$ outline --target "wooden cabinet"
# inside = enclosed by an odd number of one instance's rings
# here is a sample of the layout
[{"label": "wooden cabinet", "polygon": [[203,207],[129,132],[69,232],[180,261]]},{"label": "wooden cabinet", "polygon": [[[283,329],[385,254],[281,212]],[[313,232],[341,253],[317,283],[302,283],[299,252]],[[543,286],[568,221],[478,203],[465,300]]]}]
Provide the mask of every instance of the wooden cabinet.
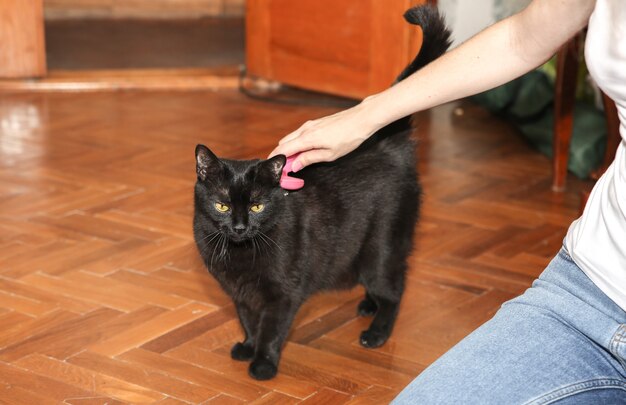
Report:
[{"label": "wooden cabinet", "polygon": [[46,72],[43,8],[42,0],[0,0],[0,78],[23,78],[44,76]]},{"label": "wooden cabinet", "polygon": [[420,0],[248,0],[246,12],[246,62],[249,75],[281,82],[302,88],[355,98],[361,98],[384,89],[390,85],[396,77],[415,55],[421,45],[421,29],[404,22],[403,15],[408,8],[426,2]]}]

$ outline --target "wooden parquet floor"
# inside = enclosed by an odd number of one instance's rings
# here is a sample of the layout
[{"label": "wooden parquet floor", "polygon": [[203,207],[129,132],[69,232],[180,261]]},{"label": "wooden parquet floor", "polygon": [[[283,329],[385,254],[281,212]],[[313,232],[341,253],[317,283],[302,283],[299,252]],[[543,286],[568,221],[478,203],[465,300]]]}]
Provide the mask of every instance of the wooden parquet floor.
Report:
[{"label": "wooden parquet floor", "polygon": [[463,104],[463,114],[453,114],[455,106],[444,106],[419,116],[420,170],[426,195],[406,292],[395,331],[386,346],[376,350],[363,349],[356,340],[370,320],[356,317],[356,306],[363,290],[324,294],[312,298],[299,313],[286,346],[277,379],[258,383],[247,376],[247,364],[230,360],[229,347],[242,336],[233,307],[203,267],[194,246],[191,229],[194,146],[201,141],[221,155],[239,158],[264,157],[281,136],[307,119],[329,114],[333,109],[266,104],[248,99],[234,91],[216,92],[49,94],[0,95],[0,402],[10,404],[242,404],[384,404],[396,395],[409,381],[445,351],[494,314],[501,303],[524,291],[557,251],[570,221],[577,217],[580,183],[572,180],[564,195],[550,192],[550,161],[529,148],[509,126],[478,108]]}]

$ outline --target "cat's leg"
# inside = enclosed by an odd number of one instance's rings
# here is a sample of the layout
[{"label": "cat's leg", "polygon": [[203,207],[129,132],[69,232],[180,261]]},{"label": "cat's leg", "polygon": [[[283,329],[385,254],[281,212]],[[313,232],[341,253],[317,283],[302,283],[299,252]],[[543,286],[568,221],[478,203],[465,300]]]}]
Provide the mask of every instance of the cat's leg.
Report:
[{"label": "cat's leg", "polygon": [[360,344],[365,347],[370,348],[374,348],[382,346],[387,340],[391,334],[397,316],[402,295],[404,288],[404,283],[406,264],[405,258],[399,259],[391,257],[383,262],[384,266],[372,272],[369,276],[364,278],[364,283],[368,296],[375,302],[377,309],[373,320],[369,328],[361,333],[360,338]]},{"label": "cat's leg", "polygon": [[258,380],[267,380],[272,378],[276,375],[283,345],[288,334],[294,317],[299,307],[299,303],[287,301],[282,301],[273,305],[269,305],[262,311],[256,343],[256,349],[252,363],[250,364],[249,371],[250,376]]},{"label": "cat's leg", "polygon": [[360,344],[365,347],[372,348],[382,346],[390,336],[398,314],[400,302],[404,291],[407,261],[413,245],[413,237],[418,211],[418,199],[417,188],[407,188],[400,197],[400,205],[396,211],[402,214],[394,217],[380,217],[378,222],[372,227],[372,231],[362,250],[362,255],[359,268],[359,280],[365,287],[368,294],[376,303],[378,308],[370,327],[361,333]]},{"label": "cat's leg", "polygon": [[365,298],[359,303],[357,310],[358,315],[363,316],[372,316],[376,314],[378,307],[374,300],[366,290]]},{"label": "cat's leg", "polygon": [[253,358],[255,350],[255,338],[259,321],[259,314],[243,303],[236,303],[236,307],[240,323],[244,331],[245,337],[243,342],[238,342],[231,348],[231,357],[236,360],[245,361],[251,360]]},{"label": "cat's leg", "polygon": [[400,301],[395,299],[391,300],[387,298],[379,296],[373,296],[374,300],[377,302],[378,310],[369,328],[361,333],[360,338],[360,344],[367,348],[374,348],[382,346],[387,340],[391,334],[398,312]]}]

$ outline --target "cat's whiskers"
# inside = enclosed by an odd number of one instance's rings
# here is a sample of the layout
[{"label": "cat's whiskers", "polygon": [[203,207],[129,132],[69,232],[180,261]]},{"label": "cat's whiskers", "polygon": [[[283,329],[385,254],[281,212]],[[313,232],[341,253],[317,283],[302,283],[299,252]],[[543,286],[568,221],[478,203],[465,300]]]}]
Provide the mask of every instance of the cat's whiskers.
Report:
[{"label": "cat's whiskers", "polygon": [[[218,239],[215,244],[211,255],[211,261],[210,259],[211,269],[213,266],[213,262],[215,254],[219,248],[217,247],[221,245],[223,239],[225,238],[223,234],[219,232],[218,237],[219,235]],[[219,253],[218,255],[218,260],[219,258]]]},{"label": "cat's whiskers", "polygon": [[218,261],[224,254],[224,246],[226,239],[225,235],[220,241],[219,250],[217,257]]},{"label": "cat's whiskers", "polygon": [[209,245],[211,241],[215,239],[218,235],[220,231],[215,231],[208,234],[198,241],[197,244],[201,248]]},{"label": "cat's whiskers", "polygon": [[208,245],[220,235],[220,234],[219,230],[218,232],[214,233],[214,234],[208,241],[207,240],[205,244]]},{"label": "cat's whiskers", "polygon": [[[203,256],[207,251],[207,250],[210,246],[212,241],[219,237],[220,233],[219,230],[208,235],[204,238],[203,238],[201,242],[203,242],[202,244],[198,243],[198,248]],[[207,241],[204,240],[208,238],[210,238],[208,237],[212,238]]]},{"label": "cat's whiskers", "polygon": [[282,252],[282,248],[270,237],[261,231],[259,229],[259,235],[260,235],[264,238],[265,238],[271,242]]},{"label": "cat's whiskers", "polygon": [[269,244],[269,243],[262,235],[258,234],[259,238],[259,240],[263,242],[265,247],[266,247],[266,251],[272,253],[274,249],[275,250],[273,246]]},{"label": "cat's whiskers", "polygon": [[226,241],[224,244],[224,260],[230,260],[230,249],[228,249],[228,248],[230,244],[230,240],[226,239]]},{"label": "cat's whiskers", "polygon": [[229,241],[228,237],[224,237],[220,246],[220,254],[218,255],[218,259],[221,258],[225,261],[230,258],[230,253],[228,249]]},{"label": "cat's whiskers", "polygon": [[[254,235],[251,240],[252,246],[253,258],[252,262],[252,266],[254,269],[256,257],[257,243],[256,239],[257,237],[258,236]],[[259,252],[260,254],[260,251]]]},{"label": "cat's whiskers", "polygon": [[[207,235],[198,242],[203,242],[207,239],[216,235],[220,233],[220,231],[218,230],[213,232],[212,232]],[[208,244],[210,241],[210,240],[207,242]],[[212,237],[211,241],[212,239],[213,239]]]},{"label": "cat's whiskers", "polygon": [[[276,257],[278,252],[278,251],[275,246],[271,244],[265,239],[260,235],[256,235],[258,236],[257,241],[264,242],[262,243],[258,243],[258,247],[260,255],[262,253],[266,255]],[[263,247],[262,251],[261,247]]]},{"label": "cat's whiskers", "polygon": [[217,243],[215,243],[215,244],[212,251],[210,261],[210,266],[211,270],[213,268],[212,263],[213,265],[213,259],[217,245]]}]

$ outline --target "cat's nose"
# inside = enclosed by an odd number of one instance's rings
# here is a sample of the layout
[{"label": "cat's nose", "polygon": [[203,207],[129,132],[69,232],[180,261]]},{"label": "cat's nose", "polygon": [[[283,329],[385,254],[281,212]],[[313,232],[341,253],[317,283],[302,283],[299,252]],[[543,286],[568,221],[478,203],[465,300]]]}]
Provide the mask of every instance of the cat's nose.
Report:
[{"label": "cat's nose", "polygon": [[247,227],[243,224],[237,224],[233,227],[236,233],[241,234],[245,232],[246,228]]}]

